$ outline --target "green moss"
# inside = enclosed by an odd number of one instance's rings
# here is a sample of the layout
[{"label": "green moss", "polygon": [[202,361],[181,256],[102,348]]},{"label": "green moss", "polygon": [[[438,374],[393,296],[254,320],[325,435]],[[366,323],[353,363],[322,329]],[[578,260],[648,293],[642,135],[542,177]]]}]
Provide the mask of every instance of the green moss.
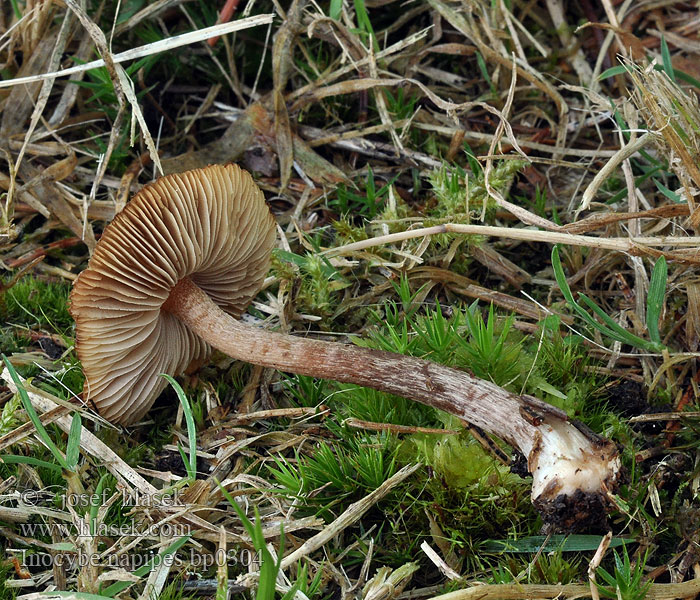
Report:
[{"label": "green moss", "polygon": [[[448,220],[454,223],[468,223],[484,211],[493,211],[497,205],[488,192],[484,180],[484,172],[470,173],[458,166],[450,167],[445,165],[429,174],[428,178],[435,194],[436,204],[429,210],[429,215],[435,218]],[[515,176],[527,163],[521,160],[507,160],[496,163],[489,176],[489,182],[491,189],[505,197],[507,195]]]},{"label": "green moss", "polygon": [[68,311],[68,298],[71,287],[66,281],[45,281],[29,276],[25,276],[3,294],[0,304],[0,314],[6,322],[22,324],[31,327],[47,328],[54,332],[63,335],[72,328],[73,321]]},{"label": "green moss", "polygon": [[299,286],[295,299],[297,312],[309,314],[321,317],[319,325],[330,328],[330,323],[341,299],[340,292],[350,285],[342,276],[340,272],[323,256],[309,251],[303,256],[288,251],[277,250],[274,255],[273,272],[281,279],[299,282]]},{"label": "green moss", "polygon": [[439,427],[441,425],[435,409],[401,397],[388,394],[371,389],[347,384],[337,384],[340,392],[328,398],[327,402],[337,410],[341,415],[371,422],[411,426]]},{"label": "green moss", "polygon": [[425,435],[417,434],[412,437],[412,441],[418,451],[418,455],[430,465],[438,476],[443,478],[448,485],[456,489],[466,489],[483,480],[486,486],[491,482],[499,481],[508,477],[508,468],[497,463],[473,438],[469,433],[464,430],[458,435]]},{"label": "green moss", "polygon": [[551,585],[577,582],[582,576],[583,561],[580,553],[570,553],[564,554],[560,549],[552,552],[546,552],[538,553],[534,558],[530,556],[523,558],[516,556],[499,556],[499,566],[491,570],[492,576],[490,583],[504,584],[522,581],[525,576],[528,583]]},{"label": "green moss", "polygon": [[333,222],[333,227],[335,230],[335,245],[336,247],[368,239],[368,233],[364,227],[353,225],[346,216],[342,216],[341,218]]}]

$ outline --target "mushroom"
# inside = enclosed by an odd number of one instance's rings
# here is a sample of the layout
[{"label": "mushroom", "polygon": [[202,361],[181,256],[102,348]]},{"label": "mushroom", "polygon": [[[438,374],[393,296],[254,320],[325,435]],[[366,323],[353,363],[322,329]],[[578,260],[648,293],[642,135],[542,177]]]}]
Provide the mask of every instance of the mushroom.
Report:
[{"label": "mushroom", "polygon": [[621,467],[616,445],[568,419],[565,413],[533,397],[516,395],[466,372],[416,358],[339,343],[321,341],[268,331],[237,320],[262,285],[275,239],[275,224],[261,192],[248,173],[229,163],[165,176],[144,187],[106,228],[86,269],[78,277],[71,295],[71,311],[77,326],[77,351],[87,377],[83,394],[104,418],[115,423],[130,424],[144,416],[166,384],[160,373],[179,374],[207,359],[211,346],[239,360],[294,373],[351,383],[410,398],[456,415],[509,443],[527,458],[527,466],[533,477],[532,500],[547,522],[559,529],[570,530],[602,524],[611,493],[620,481]]}]

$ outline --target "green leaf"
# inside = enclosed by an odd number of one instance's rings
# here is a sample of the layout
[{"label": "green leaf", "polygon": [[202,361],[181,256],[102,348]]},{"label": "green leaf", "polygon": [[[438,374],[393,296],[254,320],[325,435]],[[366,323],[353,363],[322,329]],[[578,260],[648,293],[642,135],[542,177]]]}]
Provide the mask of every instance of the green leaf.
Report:
[{"label": "green leaf", "polygon": [[218,486],[224,496],[238,515],[256,550],[261,558],[260,574],[256,596],[256,600],[274,600],[277,575],[279,571],[284,550],[284,532],[281,526],[280,531],[281,538],[277,561],[276,562],[267,547],[259,514],[255,507],[255,523],[253,524],[227,490],[215,479]]},{"label": "green leaf", "polygon": [[[566,552],[576,552],[596,550],[600,544],[602,537],[598,535],[577,534],[573,535],[530,536],[514,540],[487,540],[479,547],[487,552],[531,553],[540,552],[550,552],[558,550]],[[618,547],[624,544],[625,540],[621,538],[611,538],[610,548]]]},{"label": "green leaf", "polygon": [[45,596],[49,598],[57,598],[55,597],[65,598],[68,600],[106,600],[112,597],[103,595],[84,592],[63,591],[57,590],[58,591],[44,592],[39,592],[37,596]]},{"label": "green leaf", "polygon": [[636,339],[645,342],[620,326],[613,318],[608,315],[594,302],[590,298],[584,294],[580,292],[579,297],[584,304],[591,310],[602,320],[604,325],[594,321],[596,328],[613,339],[625,343],[631,343]]},{"label": "green leaf", "polygon": [[51,469],[60,473],[63,470],[61,466],[54,463],[50,463],[30,456],[6,455],[0,455],[0,463],[13,464],[24,464]]},{"label": "green leaf", "polygon": [[90,512],[90,529],[91,535],[95,535],[97,514],[100,507],[98,500],[101,497],[105,482],[109,475],[108,473],[104,473],[99,480],[92,498],[94,502],[91,499]]},{"label": "green leaf", "polygon": [[667,281],[667,265],[665,257],[661,255],[655,263],[650,282],[647,298],[647,310],[646,323],[650,339],[655,343],[661,345],[661,339],[658,327],[658,323],[663,306],[665,296]]},{"label": "green leaf", "polygon": [[606,327],[596,322],[596,327],[611,338],[626,344],[631,345],[650,352],[656,352],[660,350],[657,344],[646,340],[624,329],[589,298],[583,294],[579,294],[582,300],[609,327]]},{"label": "green leaf", "polygon": [[665,186],[657,180],[653,179],[654,183],[661,193],[675,203],[682,203],[683,201],[680,195]]},{"label": "green leaf", "polygon": [[67,470],[71,470],[61,452],[51,439],[48,433],[41,422],[15,369],[6,356],[2,353],[2,358],[9,373],[18,390],[24,408],[37,431],[38,436],[51,452],[61,467]]},{"label": "green leaf", "polygon": [[18,1],[16,0],[11,0],[11,3],[14,13],[15,16],[18,21],[22,20],[23,15],[21,9],[19,8]]},{"label": "green leaf", "polygon": [[545,381],[541,381],[536,387],[541,390],[562,400],[567,400],[567,396],[556,388],[550,384]]},{"label": "green leaf", "polygon": [[700,81],[690,75],[684,71],[678,69],[674,69],[674,72],[676,79],[683,81],[699,89],[700,89]]},{"label": "green leaf", "polygon": [[482,76],[490,88],[492,93],[496,90],[492,80],[486,64],[486,62],[481,53],[477,51],[476,54],[477,64]]},{"label": "green leaf", "polygon": [[567,303],[583,318],[586,323],[595,328],[600,328],[599,323],[592,318],[575,300],[572,293],[565,276],[559,255],[559,245],[555,245],[552,250],[552,265],[556,281]]},{"label": "green leaf", "polygon": [[66,462],[70,470],[75,470],[77,466],[79,458],[80,444],[82,427],[82,423],[80,414],[76,412],[73,417],[68,437],[66,452]]},{"label": "green leaf", "polygon": [[280,249],[275,249],[273,254],[280,259],[290,263],[295,264],[300,267],[304,267],[307,262],[307,258],[291,252]]},{"label": "green leaf", "polygon": [[603,80],[620,74],[624,74],[628,72],[627,67],[623,65],[619,65],[610,68],[601,73],[598,78],[599,80]]},{"label": "green leaf", "polygon": [[342,6],[342,0],[331,0],[330,4],[329,13],[330,18],[335,20],[339,20],[341,16]]},{"label": "green leaf", "polygon": [[160,375],[168,381],[175,391],[182,406],[187,428],[189,451],[189,459],[188,461],[181,446],[177,445],[186,468],[189,480],[193,482],[196,478],[196,428],[194,419],[189,401],[181,387],[174,378],[167,374]]},{"label": "green leaf", "polygon": [[669,49],[666,41],[664,36],[662,34],[661,39],[661,53],[664,70],[670,79],[675,83],[677,83],[674,69],[672,65],[672,61]]},{"label": "green leaf", "polygon": [[658,343],[653,341],[648,341],[624,329],[589,298],[584,294],[579,294],[581,301],[601,319],[601,323],[591,316],[585,308],[575,301],[566,279],[560,259],[557,245],[552,248],[552,262],[555,278],[567,302],[588,325],[596,329],[613,340],[640,348],[650,352],[657,352],[662,349]]}]

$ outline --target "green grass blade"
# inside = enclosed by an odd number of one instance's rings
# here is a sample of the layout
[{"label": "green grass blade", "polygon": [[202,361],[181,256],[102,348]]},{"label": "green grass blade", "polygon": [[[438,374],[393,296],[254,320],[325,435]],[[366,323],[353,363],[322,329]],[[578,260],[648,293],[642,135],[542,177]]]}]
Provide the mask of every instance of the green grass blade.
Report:
[{"label": "green grass blade", "polygon": [[19,392],[21,401],[41,440],[46,445],[62,468],[71,470],[61,452],[51,439],[48,433],[41,422],[15,369],[6,356],[2,353],[2,358],[9,373]]},{"label": "green grass blade", "polygon": [[559,255],[559,246],[555,245],[552,250],[552,254],[551,261],[556,281],[566,301],[589,326],[600,329],[600,324],[585,310],[576,302],[574,298],[565,276]]},{"label": "green grass blade", "polygon": [[674,73],[676,78],[697,88],[700,89],[700,81],[690,75],[684,71],[679,69],[674,69]]},{"label": "green grass blade", "polygon": [[17,20],[21,20],[23,15],[22,16],[22,12],[19,7],[18,2],[17,0],[11,0],[11,4],[14,12],[15,18],[16,16]]},{"label": "green grass blade", "polygon": [[666,290],[668,269],[665,257],[661,256],[656,262],[653,269],[647,298],[647,310],[646,323],[650,339],[655,343],[661,345],[661,339],[658,324],[663,306]]},{"label": "green grass blade", "polygon": [[[479,548],[486,552],[530,553],[541,552],[551,552],[559,550],[566,552],[577,552],[594,551],[600,546],[601,535],[580,534],[568,535],[556,535],[548,536],[530,536],[513,540],[486,540]],[[622,546],[625,541],[621,538],[614,537],[609,544],[611,548]]]},{"label": "green grass blade", "polygon": [[629,341],[636,337],[622,327],[611,317],[604,312],[596,303],[583,293],[579,293],[580,300],[602,320],[604,324],[596,322],[596,328],[605,334],[614,339],[622,342]]},{"label": "green grass blade", "polygon": [[256,596],[256,600],[274,600],[277,575],[279,571],[284,546],[283,539],[284,533],[281,529],[282,540],[278,560],[275,561],[266,544],[259,515],[256,508],[255,515],[255,523],[253,524],[227,490],[223,487],[219,481],[215,480],[221,491],[239,517],[261,559],[260,574]]},{"label": "green grass blade", "polygon": [[182,445],[179,441],[177,447],[179,453],[187,472],[187,475],[190,480],[196,479],[196,471],[191,470],[191,465]]},{"label": "green grass blade", "polygon": [[54,463],[50,463],[30,456],[8,455],[0,455],[0,463],[13,464],[26,464],[38,467],[47,468],[55,471],[59,473],[63,471],[62,467]]},{"label": "green grass blade", "polygon": [[230,493],[223,487],[219,481],[215,479],[216,483],[223,495],[228,501],[241,520],[243,526],[246,531],[253,541],[256,537],[253,525],[238,504]]},{"label": "green grass blade", "polygon": [[665,186],[657,180],[653,178],[653,181],[660,192],[665,196],[675,203],[679,204],[683,202],[683,200],[680,195]]},{"label": "green grass blade", "polygon": [[92,498],[95,501],[91,501],[90,508],[90,529],[91,535],[95,535],[97,514],[100,507],[99,498],[101,498],[102,492],[104,488],[104,483],[109,476],[109,473],[104,473],[99,480]]},{"label": "green grass blade", "polygon": [[614,340],[651,352],[659,351],[657,345],[638,336],[621,327],[617,322],[608,315],[596,304],[589,298],[583,294],[579,294],[581,299],[605,324],[604,326],[596,322],[596,327],[602,332]]},{"label": "green grass blade", "polygon": [[76,412],[73,416],[71,427],[69,432],[66,450],[66,462],[70,470],[75,470],[77,466],[79,458],[80,444],[82,427],[82,423],[80,414]]},{"label": "green grass blade", "polygon": [[493,83],[485,61],[481,53],[477,51],[476,53],[477,63],[479,69],[484,79],[493,93],[495,91],[495,87]]},{"label": "green grass blade", "polygon": [[168,381],[175,391],[182,406],[187,428],[189,451],[189,461],[185,460],[184,452],[180,447],[179,449],[188,474],[188,478],[193,482],[196,478],[196,428],[194,419],[189,401],[181,387],[170,375],[164,374],[160,375]]},{"label": "green grass blade", "polygon": [[55,590],[57,591],[45,592],[38,592],[37,596],[45,596],[48,598],[65,598],[68,600],[107,600],[112,597],[103,595],[84,592],[78,592]]},{"label": "green grass blade", "polygon": [[669,48],[666,41],[664,36],[662,34],[661,39],[661,44],[660,46],[662,59],[664,70],[673,83],[677,83],[674,69],[672,65],[672,61]]},{"label": "green grass blade", "polygon": [[342,10],[342,0],[331,0],[329,10],[329,15],[331,19],[335,20],[339,20],[341,16]]},{"label": "green grass blade", "polygon": [[618,75],[627,73],[628,71],[627,67],[623,65],[618,65],[605,70],[598,77],[599,81]]},{"label": "green grass blade", "polygon": [[651,352],[657,352],[661,349],[657,343],[648,341],[631,333],[623,328],[609,316],[603,310],[584,294],[579,295],[581,302],[596,314],[604,323],[599,322],[589,314],[587,310],[575,301],[565,276],[558,252],[558,246],[554,246],[552,253],[552,262],[555,278],[567,302],[581,317],[588,325],[596,329],[611,339]]}]

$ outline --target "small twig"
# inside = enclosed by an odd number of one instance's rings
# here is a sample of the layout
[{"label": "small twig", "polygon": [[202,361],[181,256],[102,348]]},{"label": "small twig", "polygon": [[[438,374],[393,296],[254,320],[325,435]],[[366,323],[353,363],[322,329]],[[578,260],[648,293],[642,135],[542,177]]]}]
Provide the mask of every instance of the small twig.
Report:
[{"label": "small twig", "polygon": [[609,531],[602,539],[592,559],[589,564],[588,570],[588,574],[590,589],[592,600],[600,600],[600,597],[596,580],[596,571],[600,564],[610,544],[612,537],[612,531]]},{"label": "small twig", "polygon": [[[217,24],[226,23],[230,21],[239,3],[239,0],[227,0],[224,6],[220,11],[219,16],[217,20]],[[208,41],[209,46],[214,47],[216,44],[220,36],[216,35],[218,36],[211,37]]]},{"label": "small twig", "polygon": [[364,249],[421,237],[449,233],[500,237],[519,240],[579,246],[629,252],[636,248],[669,246],[678,247],[694,247],[700,245],[700,237],[680,237],[666,236],[652,237],[606,238],[530,229],[475,225],[453,224],[447,224],[410,230],[376,237],[326,250],[322,253],[327,256],[338,256]]},{"label": "small twig", "polygon": [[349,418],[343,421],[343,424],[352,427],[362,429],[367,429],[375,431],[389,431],[393,433],[404,434],[412,434],[416,433],[425,434],[450,435],[456,435],[461,431],[445,429],[414,426],[408,426],[386,423],[379,423],[362,420],[354,418]]},{"label": "small twig", "polygon": [[616,168],[626,159],[632,156],[638,151],[642,149],[649,141],[651,134],[647,132],[635,141],[628,144],[619,150],[604,166],[596,175],[584,192],[581,202],[581,204],[576,212],[577,215],[581,212],[588,209],[599,188],[611,175]]}]

